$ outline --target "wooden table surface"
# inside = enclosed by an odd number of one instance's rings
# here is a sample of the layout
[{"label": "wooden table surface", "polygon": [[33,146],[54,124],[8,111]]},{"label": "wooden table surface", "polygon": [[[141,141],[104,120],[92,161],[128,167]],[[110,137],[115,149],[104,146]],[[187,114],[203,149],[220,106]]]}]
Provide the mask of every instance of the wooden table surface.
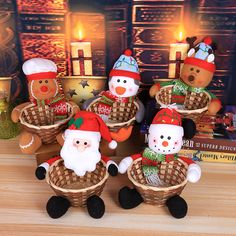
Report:
[{"label": "wooden table surface", "polygon": [[[47,200],[54,194],[45,181],[38,181],[34,176],[36,161],[34,156],[21,155],[16,139],[5,141],[0,141],[0,235],[25,235],[38,235],[42,236],[47,235],[114,235],[162,235],[166,236],[203,235],[236,235],[236,165],[232,164],[208,163],[201,163],[203,174],[200,182],[193,184],[188,183],[182,195],[188,203],[189,207],[188,215],[183,219],[178,220],[171,217],[167,212],[166,208],[162,207],[161,208],[145,204],[141,205],[135,209],[129,210],[124,210],[119,207],[117,203],[117,194],[119,189],[123,186],[129,184],[126,175],[120,175],[109,178],[102,196],[106,206],[106,212],[103,218],[98,220],[92,219],[84,208],[70,208],[66,215],[59,219],[51,219],[47,214],[45,207]],[[119,161],[119,157],[114,158]]]}]

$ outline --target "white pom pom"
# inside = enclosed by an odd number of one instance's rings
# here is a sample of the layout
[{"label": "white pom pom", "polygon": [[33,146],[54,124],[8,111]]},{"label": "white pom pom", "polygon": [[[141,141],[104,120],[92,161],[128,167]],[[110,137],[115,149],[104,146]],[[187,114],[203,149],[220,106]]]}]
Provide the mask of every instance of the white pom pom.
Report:
[{"label": "white pom pom", "polygon": [[110,145],[108,145],[110,149],[115,149],[117,146],[117,142],[113,140],[108,144]]},{"label": "white pom pom", "polygon": [[124,174],[132,163],[133,161],[133,159],[129,156],[130,157],[125,157],[124,160],[123,158],[119,164],[119,168],[117,169],[119,169],[119,173]]},{"label": "white pom pom", "polygon": [[195,183],[200,179],[201,175],[201,171],[200,167],[196,164],[192,164],[190,165],[189,165],[187,174],[187,178],[189,182]]}]

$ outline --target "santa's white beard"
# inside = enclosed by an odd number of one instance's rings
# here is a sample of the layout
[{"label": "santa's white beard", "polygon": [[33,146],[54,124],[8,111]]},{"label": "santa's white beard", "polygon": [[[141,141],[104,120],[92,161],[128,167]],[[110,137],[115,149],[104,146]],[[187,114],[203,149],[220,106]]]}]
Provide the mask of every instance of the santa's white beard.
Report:
[{"label": "santa's white beard", "polygon": [[91,172],[95,170],[96,169],[96,165],[101,159],[101,153],[96,148],[92,147],[88,147],[83,151],[82,152],[77,150],[77,148],[72,145],[68,145],[64,143],[60,153],[61,157],[63,158],[65,167],[72,170],[79,176],[84,176],[86,172],[86,171]]}]

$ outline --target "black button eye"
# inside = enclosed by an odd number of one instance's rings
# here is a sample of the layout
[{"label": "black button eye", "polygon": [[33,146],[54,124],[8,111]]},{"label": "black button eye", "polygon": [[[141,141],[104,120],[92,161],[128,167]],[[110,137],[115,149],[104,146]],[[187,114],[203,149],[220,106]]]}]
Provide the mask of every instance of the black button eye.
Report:
[{"label": "black button eye", "polygon": [[45,83],[48,83],[48,80],[46,80]]},{"label": "black button eye", "polygon": [[193,68],[189,69],[192,71],[195,69]]},{"label": "black button eye", "polygon": [[199,71],[201,70],[196,70],[197,73],[201,72]]},{"label": "black button eye", "polygon": [[41,85],[42,81],[42,80],[40,80],[39,82]]},{"label": "black button eye", "polygon": [[81,142],[77,141],[76,140],[76,144],[79,144]]},{"label": "black button eye", "polygon": [[87,145],[87,142],[84,142],[84,145]]},{"label": "black button eye", "polygon": [[119,84],[120,80],[120,79],[118,79],[117,81]]},{"label": "black button eye", "polygon": [[172,138],[169,136],[166,138],[169,140]]},{"label": "black button eye", "polygon": [[162,139],[165,137],[162,135],[159,137]]},{"label": "black button eye", "polygon": [[122,82],[126,83],[128,81],[125,80]]}]

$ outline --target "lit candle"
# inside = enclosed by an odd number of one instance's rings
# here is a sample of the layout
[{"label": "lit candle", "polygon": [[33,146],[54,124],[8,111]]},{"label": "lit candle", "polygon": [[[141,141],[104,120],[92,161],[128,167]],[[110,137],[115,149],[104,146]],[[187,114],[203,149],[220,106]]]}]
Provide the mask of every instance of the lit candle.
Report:
[{"label": "lit candle", "polygon": [[172,43],[170,44],[169,63],[169,78],[179,78],[180,72],[183,62],[187,55],[188,47],[189,49],[189,45],[188,43],[184,43],[182,42],[183,38],[183,31],[179,32],[178,39],[176,43]]},{"label": "lit candle", "polygon": [[71,55],[72,63],[73,75],[92,75],[92,57],[91,42],[86,42],[82,41],[83,39],[83,34],[81,29],[79,29],[77,38],[78,36],[79,41],[75,42],[71,42]]}]

